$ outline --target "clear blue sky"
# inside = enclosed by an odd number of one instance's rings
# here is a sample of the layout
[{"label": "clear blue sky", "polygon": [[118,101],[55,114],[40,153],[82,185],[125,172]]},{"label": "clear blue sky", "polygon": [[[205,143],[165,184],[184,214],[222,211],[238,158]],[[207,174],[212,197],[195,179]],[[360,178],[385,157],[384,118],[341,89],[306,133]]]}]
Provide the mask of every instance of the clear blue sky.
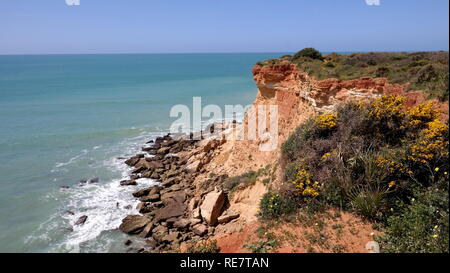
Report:
[{"label": "clear blue sky", "polygon": [[81,0],[81,6],[67,6],[64,0],[0,0],[0,54],[107,53],[157,53],[202,52],[291,52],[306,47],[315,47],[322,51],[393,51],[448,50],[449,28],[449,0],[381,0],[381,6],[368,6],[364,0],[181,0]]}]

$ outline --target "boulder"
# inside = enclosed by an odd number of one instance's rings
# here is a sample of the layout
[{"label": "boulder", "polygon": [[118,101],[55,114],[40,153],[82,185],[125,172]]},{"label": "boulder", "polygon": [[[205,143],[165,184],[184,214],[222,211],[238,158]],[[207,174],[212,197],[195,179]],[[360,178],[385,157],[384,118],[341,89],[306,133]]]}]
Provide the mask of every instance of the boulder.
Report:
[{"label": "boulder", "polygon": [[163,242],[173,243],[173,242],[177,241],[178,237],[179,239],[180,233],[176,231],[172,231],[167,235],[165,235],[162,239]]},{"label": "boulder", "polygon": [[196,160],[198,161],[195,161],[191,163],[190,163],[186,166],[186,170],[191,173],[194,173],[199,171],[202,166],[202,164],[200,160]]},{"label": "boulder", "polygon": [[171,148],[169,147],[163,147],[157,150],[157,154],[161,154],[165,155],[165,154],[169,153],[169,152]]},{"label": "boulder", "polygon": [[126,164],[130,166],[134,166],[138,163],[140,159],[137,157],[133,157],[125,161],[125,165]]},{"label": "boulder", "polygon": [[180,219],[176,221],[173,225],[173,227],[181,230],[185,230],[190,226],[191,222],[189,220],[185,219]]},{"label": "boulder", "polygon": [[156,248],[158,244],[156,241],[156,240],[151,237],[146,240],[145,241],[146,245],[152,249]]},{"label": "boulder", "polygon": [[239,218],[240,215],[236,213],[234,214],[223,215],[219,217],[218,218],[218,222],[219,224],[223,224],[227,223],[232,220],[238,218]]},{"label": "boulder", "polygon": [[121,182],[120,180],[120,185],[123,186],[137,185],[137,182],[134,180],[122,180]]},{"label": "boulder", "polygon": [[151,186],[150,188],[148,188],[142,189],[132,193],[133,196],[137,198],[148,195],[150,192],[152,188]]},{"label": "boulder", "polygon": [[165,207],[158,210],[155,215],[155,220],[159,222],[159,221],[168,219],[173,217],[177,217],[183,215],[186,209],[186,205],[182,203],[174,201],[171,201],[167,203]]},{"label": "boulder", "polygon": [[158,194],[152,194],[150,195],[144,196],[140,198],[140,201],[143,202],[156,202],[160,200],[160,195]]},{"label": "boulder", "polygon": [[96,178],[89,179],[88,182],[88,183],[92,184],[93,183],[98,183],[100,181],[98,177],[94,177]]},{"label": "boulder", "polygon": [[139,215],[129,215],[123,219],[122,223],[119,227],[120,230],[126,233],[131,234],[137,234],[141,232],[144,228],[150,221],[147,217]]},{"label": "boulder", "polygon": [[139,235],[140,237],[145,238],[150,237],[152,234],[152,230],[154,226],[153,222],[149,222],[144,228],[140,234]]},{"label": "boulder", "polygon": [[192,229],[194,233],[195,234],[199,236],[203,236],[207,234],[208,233],[208,229],[205,225],[201,224],[196,224],[198,225],[195,225]]},{"label": "boulder", "polygon": [[225,202],[225,195],[223,191],[215,189],[215,190],[209,193],[205,196],[200,208],[201,215],[208,225],[214,225],[217,223],[217,219],[220,215],[222,211],[223,206]]},{"label": "boulder", "polygon": [[166,204],[167,203],[168,203],[172,200],[173,200],[179,203],[183,203],[186,199],[186,194],[182,191],[178,191],[176,192],[169,192],[162,194],[161,199],[162,202]]},{"label": "boulder", "polygon": [[161,225],[157,225],[152,231],[152,238],[156,241],[160,243],[163,241],[163,237],[164,237],[168,234],[168,230],[167,227]]}]

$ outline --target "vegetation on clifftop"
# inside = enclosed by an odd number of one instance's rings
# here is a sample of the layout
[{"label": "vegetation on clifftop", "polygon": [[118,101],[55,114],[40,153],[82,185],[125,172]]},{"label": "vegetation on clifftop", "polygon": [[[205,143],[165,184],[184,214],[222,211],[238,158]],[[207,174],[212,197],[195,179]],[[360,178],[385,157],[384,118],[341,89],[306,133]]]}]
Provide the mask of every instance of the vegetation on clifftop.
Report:
[{"label": "vegetation on clifftop", "polygon": [[278,192],[271,192],[265,195],[260,204],[260,216],[264,219],[275,218],[299,209],[322,211],[332,207],[355,212],[377,224],[384,233],[378,239],[384,252],[448,252],[449,234],[449,208],[448,204],[449,176],[448,152],[449,144],[448,125],[440,121],[439,114],[431,102],[419,105],[408,109],[405,105],[405,98],[398,96],[384,96],[365,103],[348,103],[340,107],[336,114],[321,115],[310,119],[298,128],[283,145],[282,150],[286,185]]},{"label": "vegetation on clifftop", "polygon": [[276,64],[282,61],[287,61],[295,64],[303,71],[320,80],[331,78],[337,78],[341,80],[349,80],[364,77],[384,77],[388,78],[390,83],[397,83],[399,84],[410,83],[409,90],[421,90],[429,94],[442,100],[448,100],[449,96],[449,73],[448,68],[449,60],[449,56],[448,52],[416,52],[412,53],[400,52],[386,53],[388,52],[366,53],[340,54],[334,53],[322,56],[318,51],[312,48],[307,48],[300,51],[293,56],[287,55],[277,59],[268,60],[257,64],[264,65]]}]

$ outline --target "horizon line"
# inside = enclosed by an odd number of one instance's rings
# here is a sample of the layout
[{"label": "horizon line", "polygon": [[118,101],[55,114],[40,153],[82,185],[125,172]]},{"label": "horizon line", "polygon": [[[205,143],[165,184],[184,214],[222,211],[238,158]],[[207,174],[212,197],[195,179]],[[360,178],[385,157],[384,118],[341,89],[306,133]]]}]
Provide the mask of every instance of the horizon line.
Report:
[{"label": "horizon line", "polygon": [[[18,53],[6,54],[0,53],[0,56],[35,56],[58,55],[171,55],[194,54],[272,54],[295,53],[299,51],[243,51],[241,52],[122,52],[100,53]],[[441,49],[439,50],[350,50],[346,51],[330,50],[318,50],[322,53],[338,53],[343,54],[350,53],[380,53],[395,52],[399,53],[403,52],[407,53],[418,52],[446,52],[450,51],[447,49],[445,50]]]}]

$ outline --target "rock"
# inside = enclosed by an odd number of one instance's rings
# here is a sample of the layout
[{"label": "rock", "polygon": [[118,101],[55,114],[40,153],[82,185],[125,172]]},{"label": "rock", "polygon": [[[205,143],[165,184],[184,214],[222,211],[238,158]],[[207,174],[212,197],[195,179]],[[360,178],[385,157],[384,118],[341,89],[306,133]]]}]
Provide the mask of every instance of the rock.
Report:
[{"label": "rock", "polygon": [[79,217],[77,221],[76,220],[75,225],[83,225],[87,220],[88,216],[84,215],[80,217]]},{"label": "rock", "polygon": [[137,185],[137,182],[134,180],[122,180],[121,182],[120,180],[120,185],[122,186]]},{"label": "rock", "polygon": [[207,234],[208,230],[208,229],[205,225],[201,224],[196,224],[198,225],[195,225],[192,229],[194,233],[195,234],[199,236],[202,236]]},{"label": "rock", "polygon": [[129,166],[134,166],[139,162],[140,158],[136,157],[133,157],[125,161],[125,165],[126,164]]},{"label": "rock", "polygon": [[157,225],[152,231],[152,236],[156,241],[160,243],[163,242],[163,237],[167,235],[168,233],[168,228],[161,225]]},{"label": "rock", "polygon": [[219,224],[223,224],[227,223],[232,220],[238,218],[239,218],[240,215],[236,213],[237,214],[233,214],[223,215],[219,217],[218,218],[218,222]]},{"label": "rock", "polygon": [[131,210],[132,208],[132,206],[131,205],[127,205],[123,207],[124,209]]},{"label": "rock", "polygon": [[170,150],[172,148],[168,147],[163,147],[157,150],[157,154],[161,154],[163,155],[167,154]]},{"label": "rock", "polygon": [[177,217],[183,215],[186,209],[186,205],[183,204],[175,201],[171,201],[166,204],[166,207],[159,209],[155,215],[155,220],[159,222],[159,221],[167,219],[174,217]]},{"label": "rock", "polygon": [[208,230],[208,234],[213,235],[215,230],[215,228],[213,227],[209,227]]},{"label": "rock", "polygon": [[170,232],[167,236],[166,234],[162,239],[163,243],[164,242],[172,243],[176,241],[180,235],[180,233],[176,231],[174,231]]},{"label": "rock", "polygon": [[166,226],[171,227],[172,227],[174,223],[179,219],[174,217],[172,218],[170,218],[166,220]]},{"label": "rock", "polygon": [[156,240],[151,237],[146,240],[145,241],[146,245],[151,248],[153,249],[157,247],[158,243],[157,244]]},{"label": "rock", "polygon": [[151,203],[146,202],[142,202],[138,204],[136,208],[139,212],[140,213],[144,214],[147,213],[151,212],[155,209],[154,208]]},{"label": "rock", "polygon": [[185,219],[180,219],[176,221],[173,225],[173,227],[181,230],[185,230],[190,226],[191,222],[189,220]]},{"label": "rock", "polygon": [[144,228],[150,221],[147,217],[139,215],[129,215],[123,219],[122,223],[119,227],[120,230],[126,233],[131,234],[137,234],[141,232]]},{"label": "rock", "polygon": [[199,171],[202,166],[202,164],[200,160],[196,160],[198,161],[195,161],[191,163],[186,166],[186,170],[191,173],[194,173]]},{"label": "rock", "polygon": [[190,226],[194,226],[202,222],[201,219],[194,219],[196,218],[188,220],[190,221]]},{"label": "rock", "polygon": [[74,215],[76,213],[72,212],[74,211],[66,210],[66,213],[70,215]]},{"label": "rock", "polygon": [[124,245],[128,246],[132,244],[132,241],[130,240],[126,240],[124,243]]},{"label": "rock", "polygon": [[203,218],[208,224],[209,225],[215,225],[220,214],[221,214],[223,206],[225,202],[225,195],[223,191],[215,189],[215,190],[207,194],[206,195],[200,207],[201,214]]},{"label": "rock", "polygon": [[144,228],[140,234],[139,235],[140,237],[145,238],[150,237],[152,234],[152,230],[154,226],[153,222],[149,222]]},{"label": "rock", "polygon": [[196,207],[196,208],[192,210],[192,217],[195,219],[200,219],[202,218],[201,214],[200,207]]},{"label": "rock", "polygon": [[379,244],[375,241],[371,241],[367,243],[365,247],[369,252],[370,253],[380,253],[380,248]]},{"label": "rock", "polygon": [[174,200],[179,203],[183,203],[186,199],[186,194],[182,191],[178,191],[176,192],[172,192],[164,193],[161,197],[161,201],[165,204],[166,204],[172,200]]},{"label": "rock", "polygon": [[140,200],[142,202],[155,202],[160,200],[160,195],[158,194],[151,194],[153,195],[149,195],[141,197]]},{"label": "rock", "polygon": [[59,187],[62,189],[69,189],[70,187],[71,186],[66,186],[64,185]]},{"label": "rock", "polygon": [[137,198],[148,195],[150,192],[152,188],[150,187],[151,188],[147,188],[139,190],[135,192],[134,191],[132,195]]},{"label": "rock", "polygon": [[197,208],[199,202],[199,198],[192,198],[189,202],[188,207],[189,211],[193,211],[196,207]]},{"label": "rock", "polygon": [[90,183],[98,183],[99,182],[99,178],[97,177],[91,179],[90,180],[89,178],[88,183],[92,184]]},{"label": "rock", "polygon": [[172,177],[164,181],[161,185],[164,187],[169,187],[176,183],[177,179],[178,181],[177,177]]}]

